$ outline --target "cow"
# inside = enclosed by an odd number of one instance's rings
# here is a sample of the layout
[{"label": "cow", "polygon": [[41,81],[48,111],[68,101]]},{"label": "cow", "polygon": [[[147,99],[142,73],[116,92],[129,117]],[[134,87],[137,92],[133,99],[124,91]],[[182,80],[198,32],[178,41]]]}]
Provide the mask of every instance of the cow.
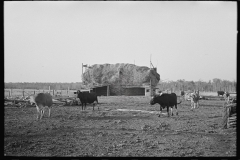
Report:
[{"label": "cow", "polygon": [[222,95],[223,96],[225,92],[223,91],[217,91],[218,96]]},{"label": "cow", "polygon": [[176,109],[176,115],[178,115],[177,104],[179,104],[182,102],[177,103],[177,97],[175,93],[167,94],[169,93],[164,93],[160,95],[156,95],[151,98],[150,103],[152,105],[156,104],[157,102],[160,106],[160,111],[159,118],[162,111],[165,107],[167,107],[168,117],[170,116],[169,109],[170,106],[171,114],[173,117],[173,113],[172,109],[174,105]]},{"label": "cow", "polygon": [[200,101],[199,91],[195,91],[197,92],[194,91],[193,93],[190,94],[191,105],[191,109],[195,109],[197,107],[198,109],[199,105],[199,99]]},{"label": "cow", "polygon": [[[98,99],[96,94],[94,93],[85,92],[81,92],[79,89],[77,92],[77,98],[79,98],[81,102],[82,108],[82,110],[85,110],[86,109],[86,105],[87,103],[91,104],[92,102],[93,104],[93,111],[94,109],[95,104],[93,102],[95,102],[95,100],[98,104]],[[98,111],[99,109],[99,104],[98,106]],[[82,106],[85,105],[85,107]]]},{"label": "cow", "polygon": [[42,116],[43,118],[45,108],[48,108],[49,110],[49,118],[51,115],[51,107],[53,103],[52,98],[52,96],[48,93],[39,93],[35,96],[30,96],[30,102],[31,104],[31,99],[35,100],[34,101],[33,103],[35,103],[37,111],[37,121],[39,117],[39,113],[40,115],[40,119],[42,119]]}]

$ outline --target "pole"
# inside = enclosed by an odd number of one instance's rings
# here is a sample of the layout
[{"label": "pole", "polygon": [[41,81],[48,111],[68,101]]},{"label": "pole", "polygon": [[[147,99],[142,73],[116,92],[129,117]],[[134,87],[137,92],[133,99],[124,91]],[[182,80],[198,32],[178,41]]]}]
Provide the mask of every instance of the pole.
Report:
[{"label": "pole", "polygon": [[151,80],[151,76],[150,78],[150,96],[152,96],[152,89]]},{"label": "pole", "polygon": [[83,62],[82,64],[82,77],[83,75]]}]

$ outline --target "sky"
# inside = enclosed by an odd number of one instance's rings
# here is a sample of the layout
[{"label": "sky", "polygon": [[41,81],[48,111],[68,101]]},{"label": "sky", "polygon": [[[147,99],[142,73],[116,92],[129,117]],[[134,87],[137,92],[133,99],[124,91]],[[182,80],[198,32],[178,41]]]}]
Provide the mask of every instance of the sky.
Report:
[{"label": "sky", "polygon": [[175,81],[181,79],[188,81],[207,81],[217,78],[224,80],[236,81],[237,67],[237,2],[211,1],[200,2],[138,1],[4,1],[4,82],[81,82],[82,67],[82,63],[87,65],[102,64],[130,63],[139,66],[145,66],[150,67],[150,57],[152,63],[160,75],[160,79],[164,81]]}]

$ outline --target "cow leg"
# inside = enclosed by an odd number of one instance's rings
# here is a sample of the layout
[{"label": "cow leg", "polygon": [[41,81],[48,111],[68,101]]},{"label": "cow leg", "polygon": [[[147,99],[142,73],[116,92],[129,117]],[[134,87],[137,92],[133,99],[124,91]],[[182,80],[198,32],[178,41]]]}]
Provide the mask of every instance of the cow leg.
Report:
[{"label": "cow leg", "polygon": [[170,116],[169,111],[169,107],[167,105],[167,109],[168,117]]},{"label": "cow leg", "polygon": [[170,113],[172,117],[173,115],[173,109],[174,108],[170,107]]},{"label": "cow leg", "polygon": [[158,118],[159,116],[160,118],[160,115],[162,111],[162,107],[160,105],[160,110]]},{"label": "cow leg", "polygon": [[94,109],[95,103],[93,103],[93,111]]},{"label": "cow leg", "polygon": [[38,120],[40,112],[40,110],[38,106],[37,105],[36,103],[37,115],[37,120]]},{"label": "cow leg", "polygon": [[191,102],[191,111],[193,108],[193,102]]},{"label": "cow leg", "polygon": [[52,108],[48,107],[49,111],[49,118],[51,115],[51,109]]},{"label": "cow leg", "polygon": [[41,110],[41,114],[40,118],[41,120],[43,116],[45,111],[45,107],[42,106]]}]

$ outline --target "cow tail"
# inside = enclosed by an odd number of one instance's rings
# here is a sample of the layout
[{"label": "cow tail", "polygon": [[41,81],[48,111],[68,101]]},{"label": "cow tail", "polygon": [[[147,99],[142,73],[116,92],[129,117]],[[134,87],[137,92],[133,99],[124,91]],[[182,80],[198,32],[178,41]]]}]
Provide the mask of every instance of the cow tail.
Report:
[{"label": "cow tail", "polygon": [[176,103],[179,104],[183,101],[178,102],[180,103]]}]

